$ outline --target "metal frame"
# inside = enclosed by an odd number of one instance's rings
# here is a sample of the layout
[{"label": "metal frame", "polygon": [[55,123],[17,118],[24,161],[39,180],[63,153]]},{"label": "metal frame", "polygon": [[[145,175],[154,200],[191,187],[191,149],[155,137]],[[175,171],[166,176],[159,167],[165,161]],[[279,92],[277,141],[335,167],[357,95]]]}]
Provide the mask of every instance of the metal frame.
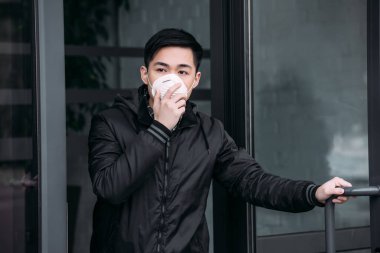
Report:
[{"label": "metal frame", "polygon": [[[31,170],[31,178],[40,175],[41,159],[40,160],[41,146],[40,138],[41,134],[40,129],[40,103],[39,88],[40,90],[39,81],[39,54],[38,21],[38,5],[36,0],[32,0],[32,20],[32,31],[31,53],[33,61],[32,64],[32,71],[31,71],[33,80],[32,91],[33,125],[32,144],[32,158],[33,162]],[[33,236],[26,248],[26,252],[40,252],[41,232],[40,228],[41,222],[41,191],[40,184],[38,184],[37,191],[33,190],[26,191],[27,195],[26,202],[26,219],[27,223],[32,223],[30,225],[33,232],[37,229],[38,233],[37,235]],[[27,145],[23,147],[19,147],[22,151],[26,147],[30,147],[31,145]],[[14,153],[18,155],[19,151]],[[26,142],[29,140],[22,140]],[[27,156],[23,157],[28,159]]]},{"label": "metal frame", "polygon": [[[253,49],[252,18],[252,0],[245,0],[243,9],[244,13],[244,49],[245,91],[245,148],[253,157],[254,153],[254,127],[253,106],[254,106],[253,99],[254,101],[253,94],[254,85],[253,72]],[[256,210],[254,206],[247,203],[246,206],[247,228],[247,252],[251,253],[255,252],[256,244]]]},{"label": "metal frame", "polygon": [[[257,238],[257,252],[325,252],[325,231],[313,231],[310,232],[286,234],[271,236],[263,236]],[[336,236],[337,248],[342,251],[355,250],[368,249],[368,245],[370,244],[370,231],[369,227],[358,227],[360,228],[348,229],[338,229],[335,234]]]},{"label": "metal frame", "polygon": [[[65,45],[65,55],[70,56],[102,56],[125,57],[136,57],[140,58],[144,57],[144,48],[136,47],[131,47],[109,46],[85,46],[69,45]],[[210,58],[210,50],[205,49],[203,57],[206,59]]]},{"label": "metal frame", "polygon": [[[240,98],[246,98],[246,84],[250,81],[249,70],[246,69],[251,65],[244,64],[251,59],[246,57],[245,52],[241,45],[246,45],[246,31],[245,14],[246,2],[243,0],[228,0],[222,1],[214,0],[210,0],[211,48],[211,76],[213,87],[211,92],[212,102],[212,115],[225,123],[225,128],[234,139],[238,146],[247,147],[247,137],[245,121],[247,110],[245,100]],[[228,252],[253,252],[254,246],[254,216],[253,209],[244,202],[239,199],[229,196],[224,188],[216,182],[213,185],[214,227],[214,246],[215,252],[221,253]]]},{"label": "metal frame", "polygon": [[[136,89],[66,89],[66,101],[68,104],[79,103],[89,103],[108,102],[112,102],[114,99],[116,94],[122,94],[128,96]],[[23,89],[15,90],[9,89],[0,90],[0,105],[30,105],[35,97],[29,93],[31,93],[29,89]],[[192,92],[191,101],[197,100],[195,101],[211,100],[211,89],[198,88],[200,89],[196,89]]]},{"label": "metal frame", "polygon": [[[380,88],[380,57],[379,52],[380,41],[379,37],[380,23],[379,14],[380,8],[378,0],[367,0],[367,51],[368,85],[368,125],[369,147],[369,181],[370,185],[380,185],[380,158],[378,154],[380,153]],[[370,203],[371,235],[371,244],[372,252],[380,252],[380,198],[371,197]]]},{"label": "metal frame", "polygon": [[[225,105],[224,100],[225,94],[224,87],[226,86],[227,74],[226,70],[227,66],[226,52],[227,48],[226,43],[226,29],[227,23],[225,19],[224,20],[226,9],[226,1],[210,0],[210,32],[211,54],[211,80],[212,84],[211,95],[212,100],[211,107],[213,116],[225,123]],[[213,200],[213,210],[214,252],[226,253],[234,251],[229,250],[228,241],[228,229],[229,227],[227,194],[220,185],[215,182],[212,184]]]},{"label": "metal frame", "polygon": [[[122,57],[133,57],[142,58],[144,55],[144,48],[136,47],[131,47],[109,46],[87,46],[69,45],[65,45],[65,55],[72,56],[99,56]],[[12,44],[5,42],[0,42],[0,53],[3,54],[20,54],[18,55],[30,54],[31,49],[29,44],[25,43],[12,43]],[[210,49],[204,49],[203,53],[203,58],[207,59],[210,58]]]},{"label": "metal frame", "polygon": [[65,85],[64,62],[63,11],[63,0],[37,0],[38,18],[38,22],[36,28],[38,30],[37,59],[38,64],[37,69],[37,86],[39,89],[36,94],[39,98],[39,105],[40,157],[39,189],[40,195],[40,252],[45,253],[55,252],[58,253],[67,253],[67,215],[66,192],[66,134],[65,111]]}]

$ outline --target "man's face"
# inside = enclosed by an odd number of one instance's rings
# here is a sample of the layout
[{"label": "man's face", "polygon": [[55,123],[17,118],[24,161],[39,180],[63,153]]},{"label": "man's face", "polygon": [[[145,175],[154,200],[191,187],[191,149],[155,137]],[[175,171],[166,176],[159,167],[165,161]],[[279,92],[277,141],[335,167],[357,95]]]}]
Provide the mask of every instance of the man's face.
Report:
[{"label": "man's face", "polygon": [[[142,81],[147,85],[150,83],[153,84],[156,79],[162,76],[169,74],[177,74],[183,81],[188,89],[188,99],[190,96],[193,88],[195,88],[198,84],[201,76],[201,72],[196,72],[196,67],[194,61],[194,56],[192,51],[190,48],[174,47],[164,47],[157,51],[155,55],[150,62],[148,69],[144,66],[140,67],[140,72]],[[151,88],[148,86],[149,93],[151,98],[153,97],[152,95]]]}]

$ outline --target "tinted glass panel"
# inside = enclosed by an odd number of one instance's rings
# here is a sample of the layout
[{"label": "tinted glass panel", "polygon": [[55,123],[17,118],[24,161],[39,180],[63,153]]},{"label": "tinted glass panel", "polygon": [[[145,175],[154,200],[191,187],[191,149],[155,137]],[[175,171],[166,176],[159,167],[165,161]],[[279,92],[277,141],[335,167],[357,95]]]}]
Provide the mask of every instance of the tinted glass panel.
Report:
[{"label": "tinted glass panel", "polygon": [[32,30],[33,16],[32,1],[0,1],[0,8],[0,138],[0,244],[1,252],[17,253],[38,252],[38,195],[37,174],[38,170],[33,155],[33,138],[35,117],[32,102],[32,90],[34,86],[33,67],[33,58],[31,51],[33,37]]},{"label": "tinted glass panel", "polygon": [[[269,171],[279,175],[296,179],[308,179],[320,184],[334,176],[343,177],[357,186],[368,185],[367,89],[366,20],[366,1],[355,0],[315,1],[288,0],[284,1],[269,0],[254,0],[253,5],[254,94],[254,140],[257,160]],[[316,208],[312,212],[301,214],[282,213],[257,208],[257,235],[268,235],[317,230],[323,230],[324,216],[322,208]],[[369,225],[369,209],[368,198],[358,198],[336,209],[336,220],[338,228],[352,227]]]}]

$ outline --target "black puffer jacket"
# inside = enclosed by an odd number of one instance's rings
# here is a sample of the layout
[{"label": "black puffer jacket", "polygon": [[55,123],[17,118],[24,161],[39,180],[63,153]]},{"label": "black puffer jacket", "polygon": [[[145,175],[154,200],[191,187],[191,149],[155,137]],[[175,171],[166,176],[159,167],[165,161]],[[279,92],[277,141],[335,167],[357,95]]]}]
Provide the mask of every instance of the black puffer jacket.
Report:
[{"label": "black puffer jacket", "polygon": [[91,244],[91,252],[131,252],[135,253],[146,252],[164,252],[168,253],[189,252],[208,252],[209,239],[205,215],[206,201],[212,179],[216,180],[226,187],[229,192],[251,203],[268,208],[293,212],[307,211],[314,207],[316,186],[310,182],[288,180],[264,172],[256,161],[244,150],[237,147],[232,139],[225,131],[221,122],[200,112],[196,112],[193,104],[188,101],[185,113],[176,129],[171,132],[158,122],[153,120],[148,112],[146,89],[144,84],[134,99],[128,100],[120,96],[116,98],[114,106],[93,117],[89,138],[89,170],[93,185],[94,192],[98,198],[93,215],[93,232]]}]

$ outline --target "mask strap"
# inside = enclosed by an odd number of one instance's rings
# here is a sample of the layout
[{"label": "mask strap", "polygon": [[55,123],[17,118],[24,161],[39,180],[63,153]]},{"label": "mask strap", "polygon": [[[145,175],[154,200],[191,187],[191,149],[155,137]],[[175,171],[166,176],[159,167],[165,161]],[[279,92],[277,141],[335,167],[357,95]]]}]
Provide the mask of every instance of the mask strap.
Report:
[{"label": "mask strap", "polygon": [[194,80],[192,85],[191,88],[192,89],[193,89],[196,81]]},{"label": "mask strap", "polygon": [[188,88],[187,95],[188,97],[188,94],[191,90],[192,92],[192,88],[193,89],[195,84],[195,80],[194,80],[192,85],[191,86],[189,90]]},{"label": "mask strap", "polygon": [[151,89],[153,89],[153,87],[150,81],[148,74],[148,73],[147,71],[147,76],[148,84]]}]

